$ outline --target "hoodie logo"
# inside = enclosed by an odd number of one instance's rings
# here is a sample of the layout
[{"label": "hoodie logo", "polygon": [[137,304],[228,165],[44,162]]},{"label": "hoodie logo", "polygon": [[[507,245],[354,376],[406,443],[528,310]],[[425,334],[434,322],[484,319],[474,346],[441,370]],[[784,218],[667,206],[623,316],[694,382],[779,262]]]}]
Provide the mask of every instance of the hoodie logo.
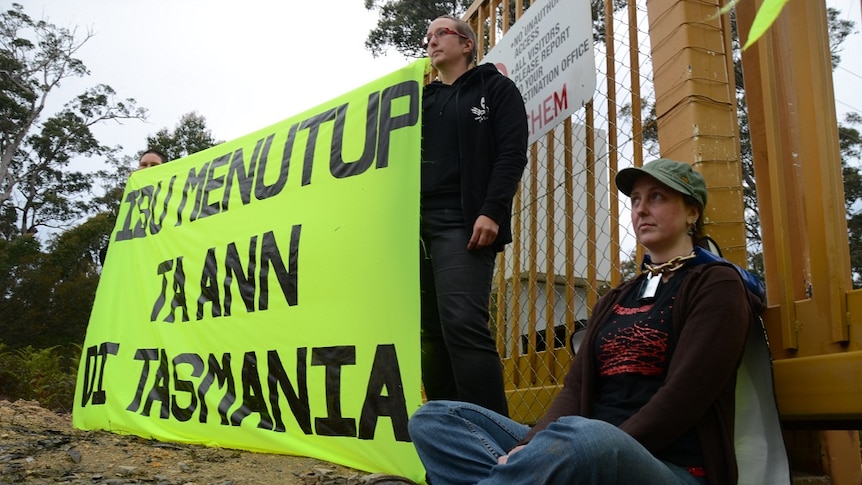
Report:
[{"label": "hoodie logo", "polygon": [[479,107],[473,107],[469,110],[475,115],[474,119],[480,123],[484,121],[488,120],[488,116],[490,108],[486,106],[484,96],[480,99],[480,103]]}]

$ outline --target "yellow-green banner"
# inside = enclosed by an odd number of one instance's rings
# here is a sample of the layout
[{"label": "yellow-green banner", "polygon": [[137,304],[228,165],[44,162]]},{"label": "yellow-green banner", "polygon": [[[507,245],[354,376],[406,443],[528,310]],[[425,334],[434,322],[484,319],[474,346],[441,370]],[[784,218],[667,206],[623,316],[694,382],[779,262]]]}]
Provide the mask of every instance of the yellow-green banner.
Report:
[{"label": "yellow-green banner", "polygon": [[80,429],[102,429],[164,440],[308,456],[367,471],[399,474],[419,481],[425,476],[407,433],[407,419],[420,405],[418,238],[421,89],[427,61],[422,60],[309,111],[246,136],[166,164],[134,173],[129,179],[110,244],[89,325],[78,376],[73,422]]}]

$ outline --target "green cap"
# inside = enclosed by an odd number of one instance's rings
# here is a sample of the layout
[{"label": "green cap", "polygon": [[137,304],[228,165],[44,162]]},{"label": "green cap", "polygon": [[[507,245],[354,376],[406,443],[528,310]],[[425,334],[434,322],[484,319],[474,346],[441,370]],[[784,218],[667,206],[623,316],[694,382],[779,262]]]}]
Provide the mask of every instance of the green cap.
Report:
[{"label": "green cap", "polygon": [[649,162],[641,167],[629,167],[618,172],[615,179],[618,189],[627,196],[630,196],[634,184],[637,178],[643,175],[649,175],[670,188],[695,199],[703,209],[706,205],[707,193],[705,181],[702,175],[693,169],[689,164],[665,158],[661,158]]}]

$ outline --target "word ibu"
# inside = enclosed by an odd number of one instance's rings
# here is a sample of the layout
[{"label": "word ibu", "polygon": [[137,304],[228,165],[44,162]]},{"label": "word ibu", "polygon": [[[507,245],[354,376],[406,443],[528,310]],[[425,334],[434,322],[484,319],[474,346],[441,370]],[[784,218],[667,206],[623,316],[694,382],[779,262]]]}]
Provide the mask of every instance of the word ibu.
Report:
[{"label": "word ibu", "polygon": [[[207,161],[202,166],[190,168],[182,181],[175,175],[168,181],[128,191],[121,207],[122,225],[115,235],[114,241],[126,241],[158,234],[167,223],[176,226],[227,212],[237,196],[243,205],[277,196],[286,189],[293,173],[299,174],[298,187],[311,185],[318,164],[315,153],[329,153],[328,174],[336,180],[365,174],[370,168],[383,169],[389,166],[390,145],[393,133],[402,128],[416,125],[419,120],[419,84],[415,81],[406,81],[369,94],[364,109],[363,123],[355,124],[365,128],[364,137],[358,137],[355,128],[347,131],[348,115],[355,117],[356,110],[348,103],[323,111],[289,126],[280,159],[270,156],[277,136],[285,133],[271,133],[257,140],[252,149],[241,147]],[[362,151],[356,159],[345,159],[345,145],[348,140],[363,140]],[[301,150],[299,157],[293,154]]]}]

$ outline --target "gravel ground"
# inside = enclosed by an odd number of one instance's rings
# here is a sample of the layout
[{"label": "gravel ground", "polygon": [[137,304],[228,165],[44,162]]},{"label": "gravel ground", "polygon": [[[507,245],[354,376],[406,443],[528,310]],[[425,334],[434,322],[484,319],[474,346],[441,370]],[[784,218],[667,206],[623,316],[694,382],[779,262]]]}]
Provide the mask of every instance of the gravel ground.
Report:
[{"label": "gravel ground", "polygon": [[0,400],[0,485],[24,483],[37,484],[82,484],[233,485],[252,484],[315,485],[364,485],[376,476],[310,458],[168,443],[99,431],[84,431],[72,428],[70,414],[58,414],[40,407],[37,402]]}]

